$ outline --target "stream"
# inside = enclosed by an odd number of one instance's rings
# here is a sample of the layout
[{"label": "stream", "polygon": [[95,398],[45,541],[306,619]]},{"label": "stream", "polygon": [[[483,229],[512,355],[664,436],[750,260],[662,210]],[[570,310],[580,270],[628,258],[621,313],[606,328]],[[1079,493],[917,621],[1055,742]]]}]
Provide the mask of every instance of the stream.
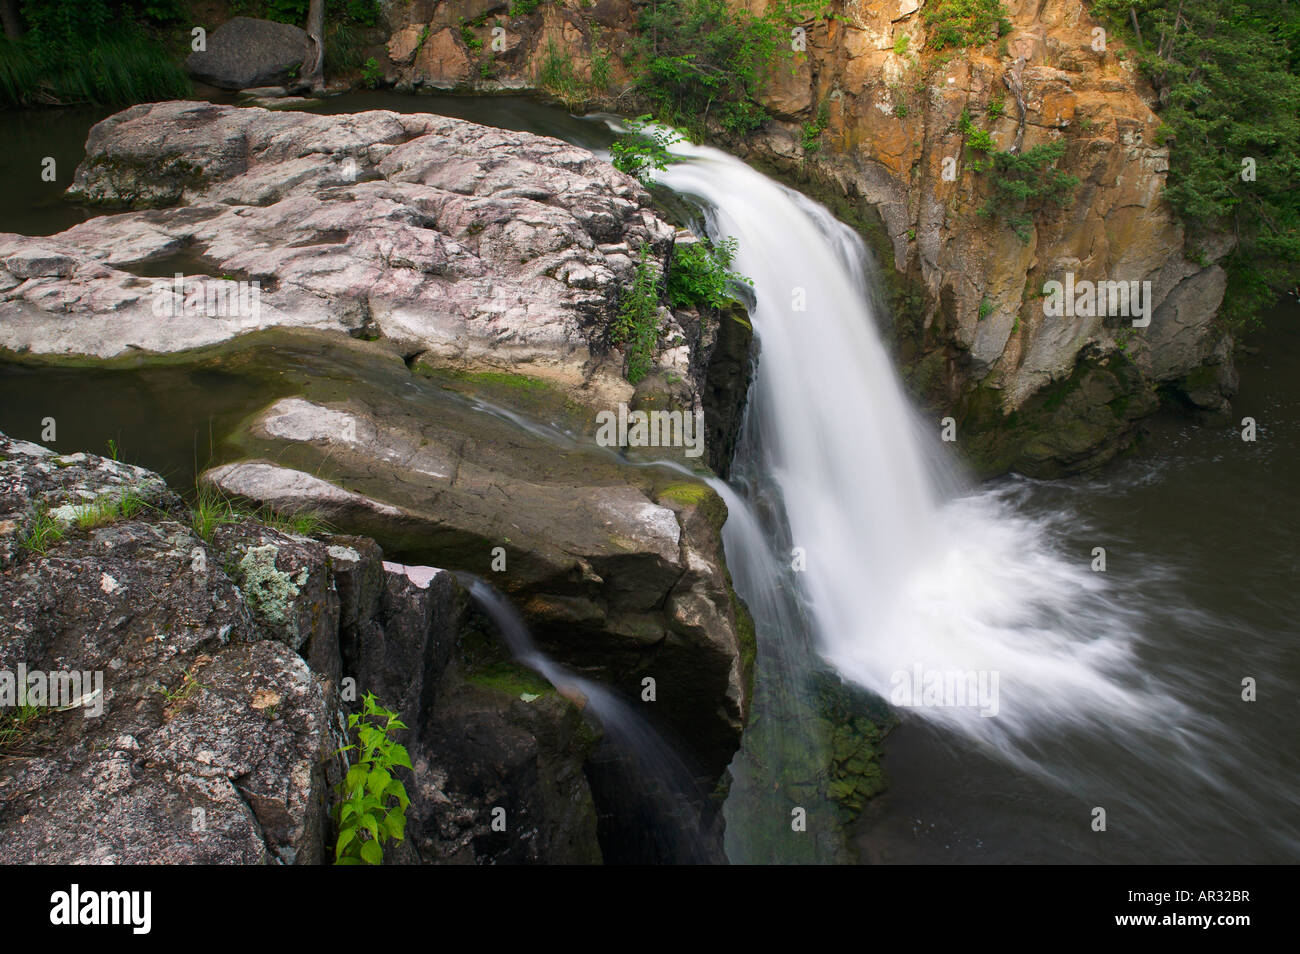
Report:
[{"label": "stream", "polygon": [[[760,351],[731,482],[712,482],[730,507],[724,537],[729,568],[757,623],[756,699],[724,807],[727,858],[733,862],[1055,862],[1060,863],[1295,862],[1300,860],[1300,804],[1291,789],[1300,769],[1295,723],[1300,667],[1300,500],[1300,307],[1292,298],[1269,313],[1243,361],[1234,417],[1258,420],[1260,440],[1245,444],[1234,427],[1198,427],[1172,414],[1152,420],[1140,452],[1093,476],[1042,482],[1014,476],[976,485],[904,392],[879,328],[887,324],[873,295],[873,263],[856,234],[819,205],[715,149],[677,144],[680,159],[657,177],[688,202],[713,237],[739,239],[735,268],[755,281],[752,319]],[[58,450],[103,452],[109,437],[180,487],[192,486],[194,474],[236,452],[218,438],[276,396],[346,383],[317,380],[323,359],[287,350],[210,366],[86,371],[0,363],[0,431],[38,441],[44,415],[60,420]],[[982,705],[902,707],[884,749],[889,787],[849,822],[815,772],[835,755],[819,702],[829,682],[859,695],[875,716],[911,673],[981,673]],[[0,112],[11,145],[0,165],[10,182],[31,180],[44,155],[58,156],[59,182],[4,194],[0,230],[50,235],[88,214],[58,198],[71,179],[87,129],[103,112]],[[329,100],[329,113],[378,108],[434,112],[558,137],[600,151],[613,139],[606,125],[517,97],[473,98],[364,93]],[[480,592],[505,633],[511,612]],[[1242,702],[1241,681],[1258,680],[1258,702]],[[1091,569],[1097,546],[1107,550],[1106,572]],[[1106,809],[1106,832],[1091,829],[1097,807]],[[790,824],[795,809],[807,813],[803,831]]]}]

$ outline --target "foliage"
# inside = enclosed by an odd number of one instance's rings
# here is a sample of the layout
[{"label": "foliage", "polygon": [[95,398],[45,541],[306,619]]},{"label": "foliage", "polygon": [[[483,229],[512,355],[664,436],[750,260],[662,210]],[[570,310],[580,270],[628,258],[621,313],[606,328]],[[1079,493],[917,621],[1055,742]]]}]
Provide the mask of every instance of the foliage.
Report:
[{"label": "foliage", "polygon": [[667,289],[669,303],[673,308],[695,306],[719,308],[737,300],[729,291],[732,283],[752,284],[752,280],[730,269],[737,250],[737,240],[731,236],[715,246],[707,242],[679,243],[674,246],[672,266],[669,271]]},{"label": "foliage", "polygon": [[[231,9],[233,13],[302,26],[306,21],[310,0],[232,0]],[[380,21],[380,10],[378,0],[326,0],[326,22],[346,22],[368,27],[376,26]]]},{"label": "foliage", "polygon": [[98,496],[92,501],[79,507],[74,522],[79,529],[88,530],[111,523],[118,519],[128,519],[132,517],[147,505],[145,498],[135,491],[128,490],[118,494],[106,494]]},{"label": "foliage", "polygon": [[1000,218],[1013,229],[1022,242],[1028,245],[1034,212],[1049,202],[1064,206],[1070,202],[1072,189],[1079,184],[1078,178],[1061,171],[1055,166],[1065,151],[1064,139],[1037,145],[1021,153],[1002,151],[993,152],[981,169],[992,174],[993,193],[979,211],[981,215]]},{"label": "foliage", "polygon": [[650,170],[664,170],[673,159],[668,147],[681,140],[679,136],[666,129],[652,125],[652,117],[647,114],[626,122],[628,131],[610,146],[611,165],[648,186],[652,181]]},{"label": "foliage", "polygon": [[407,750],[392,738],[392,733],[408,728],[395,713],[380,706],[372,692],[363,698],[363,712],[348,715],[348,728],[356,732],[358,741],[343,748],[342,752],[356,751],[359,755],[339,787],[341,799],[338,806],[339,831],[335,853],[335,864],[381,864],[384,844],[403,840],[406,820],[405,812],[410,803],[403,783],[393,775],[396,768],[413,769]]},{"label": "foliage", "polygon": [[610,336],[611,343],[624,346],[626,351],[626,378],[631,384],[639,383],[649,371],[658,339],[659,319],[659,282],[655,266],[650,257],[648,245],[642,245],[632,287],[626,290],[617,315],[611,327]]},{"label": "foliage", "polygon": [[378,84],[381,78],[381,69],[377,60],[372,56],[367,59],[362,67],[362,82],[369,88],[374,89]]},{"label": "foliage", "polygon": [[987,154],[996,151],[996,145],[990,133],[986,130],[978,128],[973,128],[970,133],[967,140],[967,147],[973,150]]},{"label": "foliage", "polygon": [[[1198,0],[1194,3],[1153,0],[1093,0],[1094,12],[1128,34],[1138,64],[1158,90],[1161,127],[1156,142],[1170,145],[1170,166],[1165,196],[1182,217],[1193,241],[1203,242],[1208,234],[1230,232],[1238,244],[1227,262],[1230,280],[1222,313],[1233,324],[1253,321],[1257,311],[1300,280],[1300,191],[1293,187],[1300,173],[1300,5],[1282,0]],[[1255,181],[1243,179],[1243,160],[1255,159]],[[1135,19],[1141,38],[1131,30]]]},{"label": "foliage", "polygon": [[32,730],[36,721],[49,711],[46,707],[29,703],[4,708],[0,713],[0,753],[14,747],[26,737]]},{"label": "foliage", "polygon": [[544,0],[513,0],[508,10],[508,16],[529,16],[539,8]]},{"label": "foliage", "polygon": [[481,51],[484,44],[482,39],[475,33],[475,29],[479,24],[468,22],[465,17],[461,17],[458,26],[462,41],[470,52],[471,56],[477,56]]},{"label": "foliage", "polygon": [[929,44],[934,50],[981,45],[1007,33],[1011,27],[1002,0],[932,0],[924,8],[924,18],[929,30]]},{"label": "foliage", "polygon": [[829,100],[823,100],[820,104],[814,120],[803,124],[801,144],[804,154],[809,155],[819,151],[821,137],[829,123]]},{"label": "foliage", "polygon": [[232,500],[220,491],[206,484],[200,484],[197,488],[194,504],[191,509],[191,527],[195,534],[203,540],[210,542],[217,528],[225,524],[236,523],[246,518],[248,514],[236,507]]},{"label": "foliage", "polygon": [[63,537],[63,529],[59,521],[42,508],[37,510],[30,525],[19,539],[19,545],[30,552],[42,555],[46,555],[54,544]]},{"label": "foliage", "polygon": [[536,85],[548,94],[561,102],[566,108],[575,109],[583,104],[589,97],[588,87],[578,75],[574,67],[570,54],[557,43],[554,38],[550,38],[537,73]]},{"label": "foliage", "polygon": [[712,119],[728,132],[745,134],[760,126],[768,114],[758,101],[771,62],[782,46],[785,33],[774,16],[760,17],[743,10],[732,10],[724,0],[662,0],[642,7],[631,52],[640,70],[635,85],[662,121],[701,137]]},{"label": "foliage", "polygon": [[26,0],[18,9],[27,33],[19,39],[0,38],[0,104],[15,105],[98,103],[112,105],[188,96],[192,88],[181,63],[169,55],[157,38],[159,30],[182,15],[184,10],[173,0]]},{"label": "foliage", "polygon": [[593,46],[591,56],[591,67],[590,82],[593,89],[599,92],[608,90],[612,82],[612,77],[610,63],[610,55],[608,51],[595,45],[598,28],[593,23]]}]

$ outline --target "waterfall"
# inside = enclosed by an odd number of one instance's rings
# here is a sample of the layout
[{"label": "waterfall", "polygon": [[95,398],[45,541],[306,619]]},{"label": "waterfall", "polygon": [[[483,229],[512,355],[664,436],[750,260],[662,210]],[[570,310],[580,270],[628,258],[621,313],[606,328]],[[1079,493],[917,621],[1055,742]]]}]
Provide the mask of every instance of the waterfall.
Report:
[{"label": "waterfall", "polygon": [[[789,759],[826,759],[828,743],[808,727],[810,682],[824,659],[845,679],[899,705],[905,718],[919,718],[1069,792],[1100,788],[1155,826],[1181,815],[1188,831],[1214,814],[1208,809],[1149,805],[1137,779],[1156,772],[1209,805],[1239,796],[1230,736],[1201,716],[1140,649],[1147,608],[1126,602],[1090,564],[1091,552],[1066,550],[1058,523],[1072,515],[1030,516],[1018,507],[1014,482],[970,490],[943,458],[938,421],[921,421],[903,392],[880,334],[868,282],[870,259],[858,236],[823,208],[718,150],[679,142],[673,149],[680,159],[658,175],[659,182],[700,203],[710,237],[739,239],[734,268],[754,282],[751,318],[760,348],[732,484],[713,483],[732,511],[723,533],[729,567],[756,620],[760,643],[756,713],[733,772],[733,798],[727,803],[727,851],[733,861],[833,860],[845,857],[833,843],[791,849],[788,808],[811,795],[790,781]],[[914,691],[935,676],[954,679],[930,696]],[[969,674],[970,696],[950,700]],[[976,679],[989,698],[974,698]]]},{"label": "waterfall", "polygon": [[[577,675],[548,657],[537,647],[523,619],[503,595],[480,578],[464,573],[456,574],[479,607],[493,621],[516,661],[540,674],[561,694],[592,716],[604,733],[603,743],[610,750],[605,758],[593,760],[603,769],[599,783],[612,790],[607,801],[615,803],[605,815],[622,834],[602,837],[602,848],[609,854],[611,837],[620,839],[622,849],[631,840],[633,860],[701,863],[721,860],[705,829],[706,801],[687,765],[641,714],[606,687]],[[597,778],[592,778],[593,790],[598,786]]]}]

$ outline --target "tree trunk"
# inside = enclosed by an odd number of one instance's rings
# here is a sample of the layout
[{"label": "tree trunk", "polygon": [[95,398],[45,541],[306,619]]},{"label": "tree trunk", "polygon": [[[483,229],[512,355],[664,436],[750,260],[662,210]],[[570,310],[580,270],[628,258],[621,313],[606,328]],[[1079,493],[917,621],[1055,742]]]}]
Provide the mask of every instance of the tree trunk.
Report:
[{"label": "tree trunk", "polygon": [[0,19],[3,23],[4,34],[10,41],[20,39],[24,32],[23,23],[18,10],[18,0],[0,0]]},{"label": "tree trunk", "polygon": [[323,70],[324,52],[324,36],[325,0],[310,0],[306,29],[309,39],[308,52],[300,73],[301,80],[309,86],[313,94],[322,94],[325,90]]}]

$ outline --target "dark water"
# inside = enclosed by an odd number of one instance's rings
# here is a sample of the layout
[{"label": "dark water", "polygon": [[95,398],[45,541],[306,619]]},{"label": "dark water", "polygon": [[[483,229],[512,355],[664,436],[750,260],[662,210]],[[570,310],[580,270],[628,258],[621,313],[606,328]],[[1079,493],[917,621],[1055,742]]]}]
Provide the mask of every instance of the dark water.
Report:
[{"label": "dark water", "polygon": [[[1182,709],[1183,720],[1148,725],[1140,732],[1045,724],[1041,735],[1039,772],[1015,766],[917,718],[904,718],[887,745],[888,792],[870,803],[854,830],[856,852],[864,862],[1294,862],[1300,859],[1300,804],[1293,790],[1300,773],[1300,584],[1300,306],[1292,300],[1266,317],[1267,330],[1250,341],[1259,352],[1244,359],[1235,419],[1250,416],[1258,421],[1259,441],[1244,443],[1238,427],[1197,427],[1173,415],[1152,421],[1140,453],[1095,478],[1047,482],[1007,479],[994,487],[1017,512],[1051,519],[1057,545],[1087,561],[1094,545],[1107,547],[1110,594],[1134,626],[1134,677],[1149,680]],[[104,452],[111,438],[124,458],[159,470],[181,490],[193,486],[195,472],[236,449],[222,440],[239,422],[283,393],[347,387],[347,372],[322,373],[322,356],[271,343],[191,368],[53,369],[0,363],[0,431],[39,441],[44,417],[57,420],[56,450]],[[9,187],[0,194],[0,230],[49,235],[84,219],[89,212],[62,200],[96,111],[0,112],[0,130],[9,146],[0,160]],[[519,97],[471,98],[359,93],[330,100],[323,111],[348,112],[374,108],[445,113],[473,121],[553,135],[596,149],[609,143],[605,128]],[[1071,769],[1101,759],[1115,767],[1103,780]],[[57,162],[57,182],[40,182],[41,159],[52,154]],[[1092,832],[1090,810],[1107,807],[1108,831]],[[1241,701],[1241,679],[1258,681],[1258,702]]]},{"label": "dark water", "polygon": [[[92,213],[81,205],[68,202],[62,195],[72,183],[76,167],[83,157],[86,136],[91,126],[113,111],[95,107],[72,107],[59,109],[0,111],[0,137],[6,145],[0,152],[0,181],[5,185],[0,191],[0,232],[13,232],[28,235],[47,235],[64,230],[88,218]],[[45,161],[48,157],[55,160],[53,182],[44,179]]]}]

